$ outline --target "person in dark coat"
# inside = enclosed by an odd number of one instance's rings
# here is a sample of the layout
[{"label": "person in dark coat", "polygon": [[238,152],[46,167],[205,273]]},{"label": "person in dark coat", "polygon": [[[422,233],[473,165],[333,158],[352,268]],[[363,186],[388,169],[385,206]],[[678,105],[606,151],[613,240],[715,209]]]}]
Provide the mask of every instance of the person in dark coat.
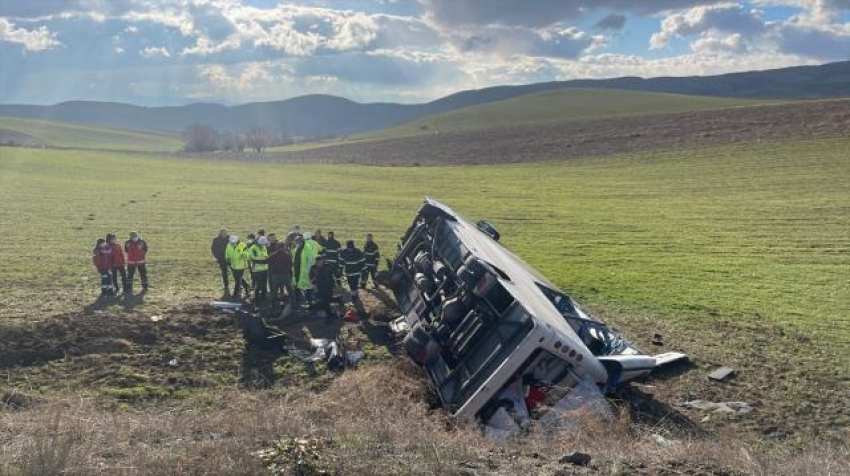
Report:
[{"label": "person in dark coat", "polygon": [[357,248],[353,240],[346,241],[346,248],[339,253],[339,258],[343,267],[343,271],[347,280],[351,294],[352,300],[359,300],[358,292],[360,280],[365,266],[365,256],[363,252]]},{"label": "person in dark coat", "polygon": [[320,310],[325,312],[327,318],[331,318],[332,314],[331,303],[333,299],[333,292],[336,280],[334,267],[327,265],[324,256],[320,255],[317,259],[312,271],[315,290],[315,305],[316,309]]},{"label": "person in dark coat", "polygon": [[324,245],[325,261],[325,266],[332,266],[336,277],[339,278],[341,267],[339,261],[339,254],[341,247],[341,245],[339,241],[335,239],[335,234],[333,231],[329,231]]},{"label": "person in dark coat", "polygon": [[294,301],[294,294],[292,286],[292,259],[289,248],[283,243],[278,240],[275,233],[270,233],[268,236],[270,243],[268,249],[269,281],[270,287],[271,305],[272,309],[277,309],[279,305],[280,293],[281,289],[285,290],[287,299]]},{"label": "person in dark coat", "polygon": [[363,252],[365,256],[365,265],[363,275],[361,281],[361,287],[366,288],[367,280],[371,277],[373,288],[378,286],[375,279],[378,270],[380,255],[379,247],[375,242],[371,233],[366,235],[366,240],[364,244]]},{"label": "person in dark coat", "polygon": [[212,241],[211,248],[211,252],[217,262],[220,269],[221,277],[223,285],[223,290],[222,299],[226,300],[230,297],[229,284],[229,267],[226,256],[226,250],[229,240],[229,232],[225,229],[221,229],[218,235]]}]

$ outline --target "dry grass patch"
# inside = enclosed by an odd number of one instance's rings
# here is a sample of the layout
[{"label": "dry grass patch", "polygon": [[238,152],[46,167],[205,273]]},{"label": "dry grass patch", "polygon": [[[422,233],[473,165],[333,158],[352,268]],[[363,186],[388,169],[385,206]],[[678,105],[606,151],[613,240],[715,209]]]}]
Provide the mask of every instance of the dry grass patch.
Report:
[{"label": "dry grass patch", "polygon": [[[343,374],[319,395],[300,390],[289,394],[227,389],[205,406],[159,406],[130,410],[105,409],[87,400],[52,400],[20,410],[0,411],[0,474],[12,476],[36,474],[89,475],[93,474],[198,475],[228,474],[247,475],[270,474],[256,453],[283,440],[299,438],[318,442],[316,466],[333,474],[622,474],[754,474],[850,474],[850,454],[846,447],[812,447],[796,450],[755,446],[736,440],[734,435],[682,438],[667,446],[659,444],[653,436],[655,429],[632,425],[624,415],[613,421],[559,429],[503,441],[485,439],[471,423],[454,421],[434,406],[420,374],[407,361],[399,361]],[[587,452],[593,458],[588,466],[575,466],[559,460],[573,451]],[[293,468],[277,467],[277,474],[296,474]]]}]

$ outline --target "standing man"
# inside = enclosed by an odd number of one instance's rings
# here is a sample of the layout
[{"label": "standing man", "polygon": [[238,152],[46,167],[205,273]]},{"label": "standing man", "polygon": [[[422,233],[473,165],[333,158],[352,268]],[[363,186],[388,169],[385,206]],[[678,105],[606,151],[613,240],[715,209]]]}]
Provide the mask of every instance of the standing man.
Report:
[{"label": "standing man", "polygon": [[271,298],[271,309],[278,309],[281,288],[285,289],[287,298],[292,302],[294,295],[292,288],[292,261],[290,253],[285,244],[278,241],[275,233],[268,234],[269,242],[268,250],[269,254],[268,260],[270,292]]},{"label": "standing man", "polygon": [[268,250],[267,252],[268,239],[264,236],[260,236],[255,243],[252,244],[248,250],[249,256],[250,266],[252,270],[252,281],[254,293],[255,304],[262,305],[267,295],[268,267]]},{"label": "standing man", "polygon": [[359,285],[365,262],[365,257],[362,251],[356,248],[353,240],[346,241],[346,248],[340,252],[339,256],[343,266],[345,275],[348,282],[352,300],[359,300],[358,291]]},{"label": "standing man", "polygon": [[333,299],[333,291],[336,280],[334,273],[334,269],[325,262],[325,258],[323,255],[318,257],[313,269],[313,276],[316,289],[316,309],[323,311],[329,320],[332,316],[331,303]]},{"label": "standing man", "polygon": [[110,274],[113,261],[111,248],[105,239],[99,238],[92,252],[92,261],[100,276],[101,282],[101,291],[100,298],[107,297],[115,295],[115,290],[112,279]]},{"label": "standing man", "polygon": [[226,255],[229,239],[228,231],[224,227],[212,241],[211,248],[211,252],[218,264],[220,270],[223,286],[223,292],[222,299],[225,300],[230,297],[229,284],[229,276],[228,261]]},{"label": "standing man", "polygon": [[106,236],[106,240],[112,253],[111,279],[117,294],[118,286],[118,274],[121,275],[121,288],[126,294],[127,283],[127,279],[125,267],[126,262],[125,259],[124,252],[120,244],[118,243],[116,235],[112,233],[108,233]]},{"label": "standing man", "polygon": [[132,293],[133,282],[136,270],[138,269],[143,290],[147,291],[149,287],[146,265],[146,254],[148,251],[148,247],[145,241],[135,232],[130,232],[128,241],[125,242],[124,249],[127,254],[127,283],[125,287],[125,292]]},{"label": "standing man", "polygon": [[[244,281],[244,273],[248,266],[248,254],[246,245],[240,242],[236,235],[231,235],[226,250],[226,259],[231,269],[235,281],[234,292],[231,294],[233,299],[240,299],[241,292]],[[245,293],[249,292],[246,285]]]},{"label": "standing man", "polygon": [[321,229],[317,229],[313,235],[313,240],[317,242],[323,248],[325,247],[327,242],[326,238],[322,235],[322,233]]},{"label": "standing man", "polygon": [[339,270],[340,266],[339,261],[339,255],[341,244],[335,238],[335,233],[329,230],[325,245],[325,265],[330,267],[334,270],[334,274],[337,278],[340,275]]},{"label": "standing man", "polygon": [[368,280],[371,274],[371,277],[373,289],[378,286],[375,280],[379,264],[380,254],[378,245],[374,242],[372,233],[367,233],[363,251],[365,256],[365,268],[363,278],[361,282],[361,287],[365,288]]},{"label": "standing man", "polygon": [[303,235],[305,246],[305,248],[309,248],[311,263],[310,261],[311,266],[314,264],[318,256],[321,252],[323,248],[315,239],[315,236],[309,232],[305,232]]},{"label": "standing man", "polygon": [[300,300],[301,293],[303,293],[308,302],[312,300],[313,286],[310,277],[310,270],[313,262],[310,249],[302,236],[296,236],[294,240],[295,244],[292,254],[293,266],[293,282],[295,287],[296,301]]}]

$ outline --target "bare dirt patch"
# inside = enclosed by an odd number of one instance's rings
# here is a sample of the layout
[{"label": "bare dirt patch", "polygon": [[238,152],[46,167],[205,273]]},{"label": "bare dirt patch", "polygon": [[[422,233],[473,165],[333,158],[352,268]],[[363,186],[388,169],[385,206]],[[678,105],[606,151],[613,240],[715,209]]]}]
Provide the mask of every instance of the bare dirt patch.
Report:
[{"label": "bare dirt patch", "polygon": [[35,146],[43,146],[48,145],[48,143],[40,139],[25,133],[20,132],[7,129],[0,128],[0,144],[34,147]]},{"label": "bare dirt patch", "polygon": [[297,163],[354,163],[382,165],[503,163],[537,161],[556,161],[582,157],[659,150],[694,148],[725,144],[778,140],[797,140],[850,135],[850,100],[835,100],[777,105],[743,107],[689,113],[583,121],[559,122],[496,128],[479,131],[449,133],[348,144],[287,153],[268,153],[258,159]]}]

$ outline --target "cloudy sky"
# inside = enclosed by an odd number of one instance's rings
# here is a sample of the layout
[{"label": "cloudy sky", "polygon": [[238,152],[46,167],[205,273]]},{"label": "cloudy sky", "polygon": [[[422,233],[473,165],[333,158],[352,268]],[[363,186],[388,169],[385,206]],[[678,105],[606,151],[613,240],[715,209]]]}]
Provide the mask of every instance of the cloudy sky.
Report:
[{"label": "cloudy sky", "polygon": [[850,0],[757,0],[743,1],[659,0],[302,0],[285,2],[268,0],[4,0],[0,1],[0,103],[51,103],[79,99],[129,102],[146,105],[170,105],[198,102],[238,103],[283,99],[309,93],[330,93],[361,101],[421,102],[469,88],[591,77],[693,75],[850,60]]}]

